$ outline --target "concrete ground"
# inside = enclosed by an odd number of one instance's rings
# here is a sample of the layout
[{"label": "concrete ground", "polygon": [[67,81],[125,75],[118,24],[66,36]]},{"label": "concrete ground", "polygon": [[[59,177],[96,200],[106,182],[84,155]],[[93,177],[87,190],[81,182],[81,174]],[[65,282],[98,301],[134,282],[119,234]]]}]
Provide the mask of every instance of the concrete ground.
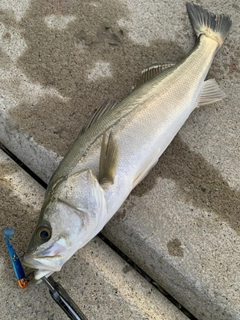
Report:
[{"label": "concrete ground", "polygon": [[[188,20],[184,1],[141,1],[120,0],[116,1],[14,0],[1,0],[0,8],[0,141],[46,182],[66,152],[93,110],[97,108],[105,98],[120,99],[129,93],[141,69],[155,62],[176,62],[185,56],[194,44],[193,32]],[[240,189],[239,154],[240,114],[239,107],[240,7],[236,1],[204,1],[200,3],[215,13],[225,13],[231,15],[233,26],[230,34],[214,61],[209,76],[215,78],[227,96],[224,101],[195,110],[189,119],[149,175],[132,193],[119,211],[104,229],[104,234],[198,319],[240,319],[239,266],[239,241]],[[21,224],[26,227],[25,246],[30,237],[37,214],[21,215]],[[11,212],[5,223],[15,221],[16,233],[22,232],[19,219]],[[0,199],[2,207],[6,204],[9,195]],[[70,277],[72,266],[66,265],[65,269]],[[7,169],[1,165],[2,175]],[[4,289],[9,284],[4,281]],[[4,310],[8,312],[7,303]]]}]

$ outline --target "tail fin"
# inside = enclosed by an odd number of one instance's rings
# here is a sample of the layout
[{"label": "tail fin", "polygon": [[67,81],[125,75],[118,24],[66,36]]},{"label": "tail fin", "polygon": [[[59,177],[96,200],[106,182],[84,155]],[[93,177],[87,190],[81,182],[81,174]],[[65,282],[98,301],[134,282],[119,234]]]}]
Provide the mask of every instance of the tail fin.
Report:
[{"label": "tail fin", "polygon": [[213,39],[219,43],[220,47],[228,34],[232,24],[232,22],[229,16],[221,14],[222,15],[216,15],[207,11],[207,10],[198,5],[193,3],[187,2],[186,6],[190,21],[197,36],[199,36],[202,34]]}]

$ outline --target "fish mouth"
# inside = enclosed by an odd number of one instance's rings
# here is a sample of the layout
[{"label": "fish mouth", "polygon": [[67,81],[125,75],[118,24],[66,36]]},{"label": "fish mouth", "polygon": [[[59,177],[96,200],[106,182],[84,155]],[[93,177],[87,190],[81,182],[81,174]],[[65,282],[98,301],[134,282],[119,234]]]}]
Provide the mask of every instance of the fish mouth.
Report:
[{"label": "fish mouth", "polygon": [[42,251],[34,252],[30,251],[25,254],[22,261],[23,265],[30,268],[35,269],[34,276],[34,281],[37,282],[43,277],[47,277],[51,275],[51,274],[55,272],[60,271],[65,262],[76,252],[76,247],[69,248],[64,238],[60,238],[59,240],[54,243],[48,248]]},{"label": "fish mouth", "polygon": [[63,256],[53,256],[37,257],[33,257],[28,255],[24,255],[22,263],[23,263],[23,265],[32,269],[35,269],[34,275],[34,279],[35,281],[39,281],[42,277],[47,277],[51,275],[53,273],[60,270],[63,264],[62,259],[63,261]]},{"label": "fish mouth", "polygon": [[48,248],[42,251],[37,253],[27,252],[24,256],[22,261],[23,265],[36,270],[34,276],[35,280],[39,280],[45,276],[47,277],[54,272],[60,271],[65,261],[66,249],[66,244],[64,239],[60,238],[59,240],[54,243]]},{"label": "fish mouth", "polygon": [[[41,263],[41,257],[36,258],[25,255],[22,262],[24,266],[31,268],[31,269],[35,269],[33,282],[37,282],[42,279],[40,278],[47,277],[48,277],[53,273],[60,270],[61,268],[60,264],[58,262],[58,265],[48,265]],[[47,258],[49,258],[49,263],[53,257],[45,257],[44,261]]]},{"label": "fish mouth", "polygon": [[[54,271],[58,271],[61,269],[59,261],[61,259],[56,259],[57,257],[48,256],[42,257],[36,257],[36,258],[26,255],[24,255],[22,263],[27,267],[34,269],[42,270],[46,270],[46,269]],[[51,261],[52,260],[58,260],[58,263],[56,264],[49,264]],[[49,262],[49,263],[46,263],[46,261]],[[62,256],[59,257],[62,258]]]}]

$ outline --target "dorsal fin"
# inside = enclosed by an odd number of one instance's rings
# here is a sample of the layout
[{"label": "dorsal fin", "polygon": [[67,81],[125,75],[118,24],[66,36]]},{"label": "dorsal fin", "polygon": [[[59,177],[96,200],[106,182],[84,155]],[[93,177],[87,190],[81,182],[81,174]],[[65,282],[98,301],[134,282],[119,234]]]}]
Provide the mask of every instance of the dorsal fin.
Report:
[{"label": "dorsal fin", "polygon": [[109,99],[105,99],[102,104],[99,108],[100,109],[95,110],[92,114],[89,119],[84,126],[81,131],[80,134],[82,134],[94,124],[100,118],[107,113],[117,105],[118,103],[117,101],[113,101]]},{"label": "dorsal fin", "polygon": [[136,84],[133,89],[135,89],[137,88],[148,81],[152,79],[165,70],[175,65],[176,64],[168,63],[161,64],[157,63],[155,63],[151,65],[142,70],[141,76],[139,78]]}]

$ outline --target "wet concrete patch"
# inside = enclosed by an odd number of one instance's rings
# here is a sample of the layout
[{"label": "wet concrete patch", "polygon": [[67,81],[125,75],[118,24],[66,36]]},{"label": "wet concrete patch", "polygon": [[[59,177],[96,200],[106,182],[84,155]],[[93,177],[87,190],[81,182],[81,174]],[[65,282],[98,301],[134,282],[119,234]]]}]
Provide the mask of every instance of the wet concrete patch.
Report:
[{"label": "wet concrete patch", "polygon": [[[52,1],[47,3],[43,1],[32,1],[26,14],[19,24],[22,30],[21,34],[26,42],[27,48],[18,61],[18,66],[33,83],[38,83],[44,87],[54,88],[63,96],[68,98],[68,102],[62,102],[51,96],[46,96],[38,103],[33,105],[28,102],[22,102],[15,108],[11,110],[11,117],[22,131],[27,132],[40,144],[63,156],[77,136],[81,128],[93,110],[97,108],[105,98],[121,99],[129,93],[143,67],[158,61],[165,62],[179,60],[184,56],[184,50],[174,43],[163,41],[152,41],[149,47],[138,45],[130,40],[126,30],[118,26],[118,20],[128,15],[127,8],[119,2],[113,2],[103,1],[99,2],[77,1]],[[63,30],[48,28],[43,20],[54,14],[75,16],[75,20],[70,22]],[[88,79],[91,71],[99,61],[109,65],[110,76],[100,78],[94,81]],[[55,140],[54,132],[64,132],[68,133],[62,135],[60,140]]]},{"label": "wet concrete patch", "polygon": [[[58,146],[59,141],[65,140],[68,136],[73,137],[75,133],[71,125],[72,120],[75,116],[76,112],[68,110],[68,103],[59,98],[48,95],[44,95],[38,102],[28,103],[27,102],[19,104],[16,108],[9,110],[9,114],[12,118],[7,119],[7,126],[11,128],[14,119],[14,126],[20,129],[25,129],[29,134],[35,138],[38,138],[37,141],[44,140],[44,146],[52,151],[54,145]],[[63,114],[66,116],[63,119]],[[78,126],[81,127],[81,122]]]}]

